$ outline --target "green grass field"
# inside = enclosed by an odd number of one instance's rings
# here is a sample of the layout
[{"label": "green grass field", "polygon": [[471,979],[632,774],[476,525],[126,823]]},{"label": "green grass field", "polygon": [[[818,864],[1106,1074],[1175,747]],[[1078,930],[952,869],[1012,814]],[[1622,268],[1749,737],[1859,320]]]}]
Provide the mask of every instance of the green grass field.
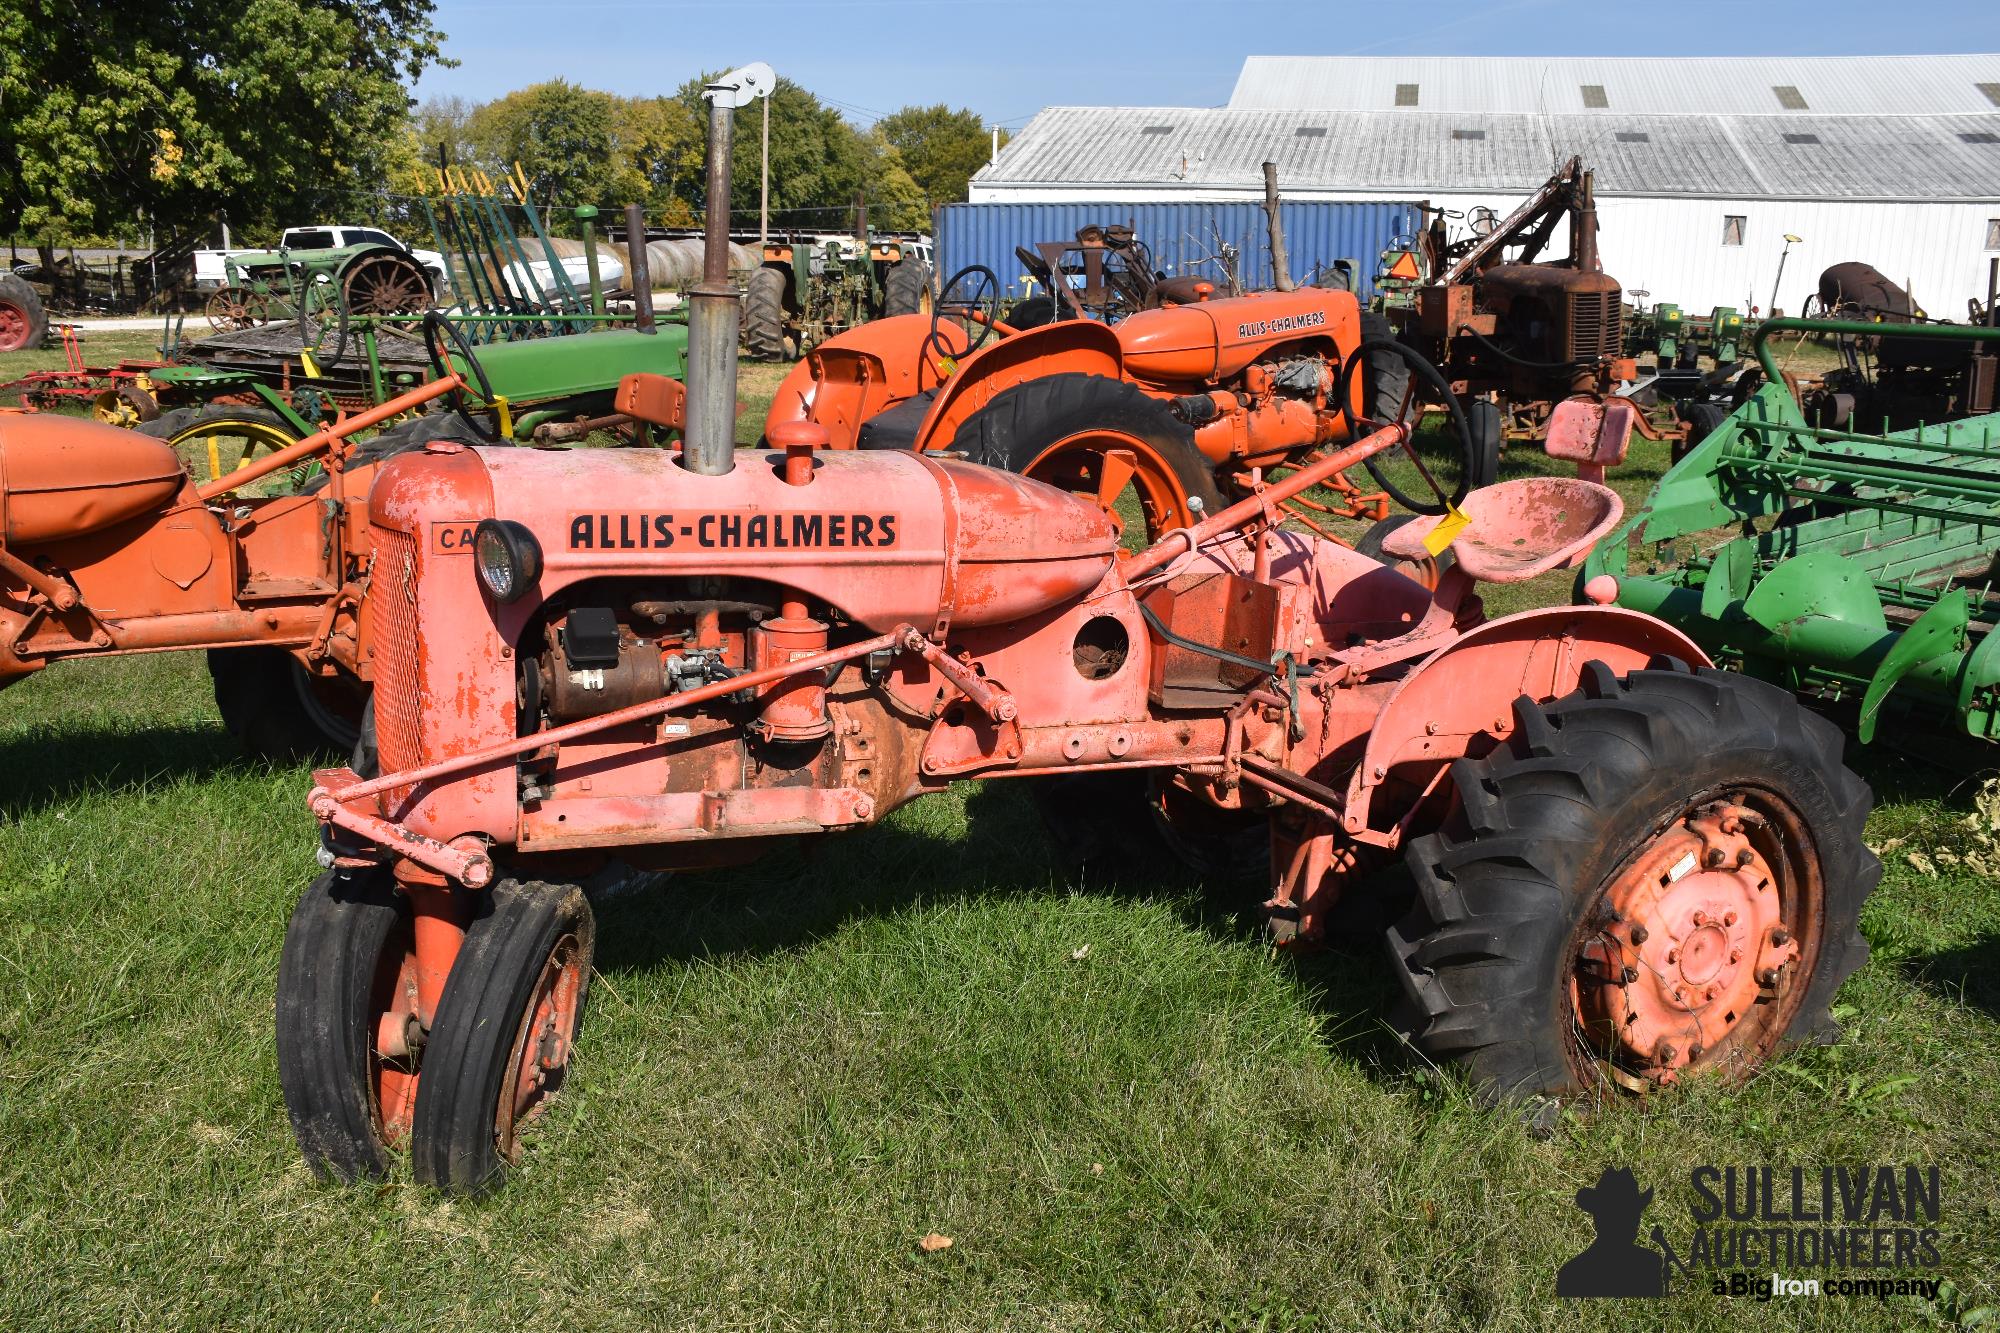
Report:
[{"label": "green grass field", "polygon": [[[1309,957],[1270,957],[1254,927],[1250,889],[1195,881],[1143,847],[1112,877],[1078,875],[1052,860],[1021,785],[965,783],[855,835],[784,851],[743,871],[687,876],[600,909],[598,972],[575,1075],[504,1192],[482,1205],[446,1201],[399,1177],[371,1190],[317,1187],[296,1155],[280,1098],[270,1026],[279,944],[292,903],[315,872],[307,771],[239,761],[217,718],[200,659],[180,653],[60,667],[0,695],[0,1327],[1078,1329],[1944,1327],[1990,1318],[2000,1234],[2000,884],[1966,873],[1926,873],[1910,860],[1976,844],[1965,822],[1979,784],[1879,751],[1860,763],[1881,801],[1869,830],[1889,867],[1863,921],[1875,955],[1842,992],[1843,1041],[1788,1055],[1747,1087],[1696,1086],[1534,1136],[1401,1048],[1382,1024],[1393,984],[1373,942]],[[1659,1191],[1646,1221],[1686,1234],[1692,1164],[1908,1163],[1942,1167],[1944,1297],[1736,1303],[1684,1282],[1668,1306],[1556,1303],[1554,1272],[1592,1237],[1572,1194],[1616,1164]],[[1651,486],[1665,457],[1644,445],[1617,481],[1629,497]],[[772,370],[745,368],[745,397],[770,393]],[[926,1255],[917,1241],[933,1231],[955,1243]],[[1566,576],[1529,595],[1559,599]]]}]

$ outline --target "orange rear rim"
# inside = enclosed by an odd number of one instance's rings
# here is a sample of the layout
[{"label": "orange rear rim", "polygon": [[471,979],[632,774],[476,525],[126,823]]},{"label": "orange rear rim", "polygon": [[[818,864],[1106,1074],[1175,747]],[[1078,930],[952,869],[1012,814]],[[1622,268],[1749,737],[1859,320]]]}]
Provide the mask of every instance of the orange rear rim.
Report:
[{"label": "orange rear rim", "polygon": [[1749,1071],[1771,1051],[1798,1013],[1821,946],[1825,882],[1804,821],[1780,796],[1757,788],[1734,787],[1700,796],[1654,832],[1605,883],[1598,903],[1581,924],[1573,945],[1569,992],[1578,1058],[1631,1091],[1669,1083],[1691,1070]]},{"label": "orange rear rim", "polygon": [[1094,496],[1124,529],[1130,516],[1120,511],[1119,498],[1129,490],[1135,493],[1147,543],[1176,528],[1192,526],[1199,518],[1190,505],[1184,485],[1169,462],[1148,442],[1119,430],[1094,429],[1062,437],[1035,456],[1023,470],[1025,475],[1069,491]]}]

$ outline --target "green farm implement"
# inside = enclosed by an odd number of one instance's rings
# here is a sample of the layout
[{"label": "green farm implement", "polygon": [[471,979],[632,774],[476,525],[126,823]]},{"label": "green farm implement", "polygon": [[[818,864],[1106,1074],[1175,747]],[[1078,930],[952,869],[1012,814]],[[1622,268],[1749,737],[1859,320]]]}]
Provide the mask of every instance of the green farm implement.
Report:
[{"label": "green farm implement", "polygon": [[[1780,318],[1763,323],[1751,340],[1766,382],[1664,476],[1645,504],[1591,554],[1579,582],[1593,601],[1613,594],[1601,575],[1616,579],[1615,604],[1659,616],[1682,629],[1725,664],[1832,704],[1857,708],[1860,740],[1873,740],[1885,716],[2000,741],[2000,413],[1938,421],[1881,434],[1813,423],[1781,381],[1766,342],[1774,333],[1880,334],[1877,324]],[[1897,329],[1897,337],[1946,343],[2000,345],[2000,328],[1938,325]]]}]

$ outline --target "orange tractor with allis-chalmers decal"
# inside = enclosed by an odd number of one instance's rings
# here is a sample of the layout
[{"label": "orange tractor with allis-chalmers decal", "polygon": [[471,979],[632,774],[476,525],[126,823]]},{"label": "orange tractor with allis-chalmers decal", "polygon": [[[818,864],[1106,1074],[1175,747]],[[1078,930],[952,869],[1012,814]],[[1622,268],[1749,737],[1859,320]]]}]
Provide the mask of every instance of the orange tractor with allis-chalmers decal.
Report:
[{"label": "orange tractor with allis-chalmers decal", "polygon": [[[1589,480],[1533,477],[1464,492],[1436,469],[1468,446],[1447,383],[1419,358],[1410,378],[1453,427],[1428,451],[1404,421],[1355,411],[1334,353],[1353,306],[1321,295],[1220,304],[1129,335],[1082,323],[1003,341],[969,358],[925,409],[914,444],[996,438],[981,417],[1049,385],[1009,357],[1065,347],[1077,402],[1122,404],[1125,416],[1013,414],[1025,469],[1070,439],[1095,479],[1160,463],[1159,540],[1134,553],[1089,475],[1053,485],[923,447],[831,448],[923,391],[908,366],[815,354],[853,373],[804,386],[762,450],[733,449],[732,322],[697,317],[682,449],[550,451],[438,445],[385,463],[370,501],[378,584],[373,726],[354,766],[314,775],[325,874],[300,896],[280,962],[276,1047],[284,1095],[301,1150],[324,1177],[372,1178],[406,1148],[418,1179],[457,1192],[489,1189],[520,1156],[525,1128],[569,1077],[592,965],[595,918],[576,878],[606,854],[646,867],[696,869],[743,861],[785,841],[857,830],[964,777],[1061,785],[1073,819],[1149,819],[1164,843],[1213,873],[1265,866],[1263,913],[1280,941],[1312,941],[1345,899],[1396,921],[1383,935],[1417,1046],[1498,1096],[1591,1099],[1756,1068],[1784,1039],[1819,1032],[1837,985],[1866,956],[1855,923],[1880,867],[1861,840],[1868,789],[1841,765],[1841,735],[1778,687],[1711,669],[1699,646],[1657,619],[1616,608],[1609,579],[1582,604],[1486,620],[1476,589],[1574,565],[1622,515],[1616,492]],[[1284,526],[1289,505],[1314,490],[1360,496],[1345,474],[1399,456],[1431,484],[1419,517],[1384,540],[1390,559],[1455,553],[1430,588],[1344,545]],[[1239,502],[1176,510],[1174,487],[1195,458],[1164,452],[1207,428],[1240,467],[1318,454]],[[1371,873],[1400,853],[1416,882],[1406,905]],[[473,557],[439,550],[431,535],[471,527]],[[1170,387],[1196,422],[1156,411]],[[647,411],[643,376],[622,397]],[[1213,416],[1187,402],[1205,382]]]},{"label": "orange tractor with allis-chalmers decal", "polygon": [[[1134,313],[1115,326],[1077,319],[1016,331],[1001,320],[995,275],[977,267],[954,276],[930,315],[884,319],[827,341],[793,369],[774,398],[766,428],[807,419],[825,428],[834,448],[939,450],[1096,496],[1108,507],[1132,491],[1150,536],[1188,525],[1272,480],[1274,471],[1299,467],[1353,440],[1355,415],[1406,422],[1422,441],[1427,477],[1411,456],[1371,456],[1361,465],[1373,486],[1336,476],[1328,488],[1286,500],[1284,515],[1325,536],[1331,518],[1389,519],[1391,502],[1417,514],[1437,513],[1493,479],[1496,459],[1465,444],[1461,403],[1413,397],[1415,354],[1391,338],[1350,292],[1313,288],[1206,300]],[[1598,470],[1623,458],[1623,436],[1573,429],[1553,451]],[[1365,536],[1362,549],[1377,549],[1387,530]]]}]

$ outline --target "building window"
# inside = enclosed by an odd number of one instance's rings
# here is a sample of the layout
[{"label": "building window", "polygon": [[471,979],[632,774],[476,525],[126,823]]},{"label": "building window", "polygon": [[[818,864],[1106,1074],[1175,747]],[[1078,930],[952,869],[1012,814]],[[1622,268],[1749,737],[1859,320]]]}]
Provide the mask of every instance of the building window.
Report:
[{"label": "building window", "polygon": [[1990,132],[1961,132],[1958,137],[1964,142],[1970,145],[1989,144],[2000,143],[2000,135]]},{"label": "building window", "polygon": [[2000,251],[2000,218],[1987,220],[1986,229],[1986,235],[1984,249],[1992,251]]},{"label": "building window", "polygon": [[1173,126],[1169,125],[1148,125],[1141,128],[1141,133],[1148,136],[1165,135],[1172,132]]},{"label": "building window", "polygon": [[1980,82],[1975,85],[1983,95],[1996,106],[2000,106],[2000,82]]},{"label": "building window", "polygon": [[1300,126],[1295,131],[1296,137],[1307,138],[1321,138],[1326,136],[1328,130],[1323,126]]},{"label": "building window", "polygon": [[1485,139],[1487,132],[1483,129],[1453,129],[1450,136],[1454,140],[1476,141]]},{"label": "building window", "polygon": [[1608,108],[1608,100],[1605,87],[1601,85],[1587,85],[1581,85],[1583,105],[1587,108],[1598,109]]},{"label": "building window", "polygon": [[1810,133],[1788,133],[1782,136],[1785,142],[1792,145],[1815,145],[1821,142],[1818,135]]},{"label": "building window", "polygon": [[1723,224],[1722,245],[1726,247],[1741,247],[1744,243],[1744,233],[1746,217],[1741,215],[1725,215]]},{"label": "building window", "polygon": [[1400,83],[1396,85],[1395,100],[1395,105],[1399,107],[1414,107],[1419,105],[1419,85],[1412,83]]},{"label": "building window", "polygon": [[1808,105],[1799,89],[1792,85],[1776,85],[1772,90],[1782,108],[1790,110],[1805,110]]},{"label": "building window", "polygon": [[1650,135],[1646,132],[1631,132],[1617,132],[1615,137],[1618,142],[1625,143],[1650,143]]}]

